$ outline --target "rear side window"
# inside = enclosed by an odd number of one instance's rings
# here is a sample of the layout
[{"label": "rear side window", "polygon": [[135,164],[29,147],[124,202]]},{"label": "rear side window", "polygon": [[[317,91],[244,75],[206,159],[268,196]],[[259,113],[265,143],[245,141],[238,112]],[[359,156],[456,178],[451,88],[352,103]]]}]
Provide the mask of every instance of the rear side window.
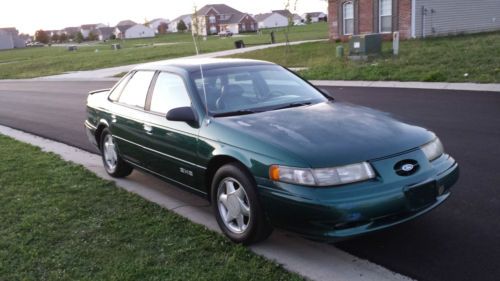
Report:
[{"label": "rear side window", "polygon": [[131,76],[131,74],[128,74],[127,76],[122,79],[121,80],[119,83],[113,90],[109,97],[109,99],[116,102],[117,100],[118,102],[119,97]]},{"label": "rear side window", "polygon": [[153,71],[138,71],[132,76],[127,84],[123,90],[119,98],[119,102],[128,105],[137,107],[144,108],[146,100],[146,98],[154,73]]},{"label": "rear side window", "polygon": [[186,107],[191,106],[189,95],[183,80],[180,76],[174,74],[162,72],[157,78],[152,97],[150,110],[157,113],[166,114],[172,109],[180,107]]}]

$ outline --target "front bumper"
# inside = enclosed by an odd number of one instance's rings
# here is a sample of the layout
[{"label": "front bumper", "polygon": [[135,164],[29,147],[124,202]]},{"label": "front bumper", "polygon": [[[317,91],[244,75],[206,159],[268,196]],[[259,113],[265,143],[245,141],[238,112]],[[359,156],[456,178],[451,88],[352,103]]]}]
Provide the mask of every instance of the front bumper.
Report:
[{"label": "front bumper", "polygon": [[[413,219],[430,211],[445,201],[450,195],[450,188],[457,182],[459,175],[458,165],[452,157],[444,155],[430,164],[419,150],[387,159],[370,162],[380,176],[374,180],[339,187],[321,188],[314,188],[274,182],[261,178],[257,179],[260,197],[271,223],[277,227],[286,229],[314,239],[330,241],[337,241],[387,228]],[[422,167],[416,174],[406,177],[396,175],[393,169],[394,163],[409,158],[413,159],[417,158]]]}]

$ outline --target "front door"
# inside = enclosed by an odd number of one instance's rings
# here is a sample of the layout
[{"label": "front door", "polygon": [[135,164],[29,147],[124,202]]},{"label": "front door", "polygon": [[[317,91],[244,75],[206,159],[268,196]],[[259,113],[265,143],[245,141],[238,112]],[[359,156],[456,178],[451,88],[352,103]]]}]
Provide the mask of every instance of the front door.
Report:
[{"label": "front door", "polygon": [[160,72],[152,89],[149,110],[149,117],[145,124],[148,130],[148,141],[146,145],[150,148],[155,151],[154,157],[150,159],[153,171],[173,181],[202,193],[206,192],[205,188],[201,182],[205,167],[199,165],[197,150],[199,129],[183,122],[178,122],[168,121],[166,118],[167,113],[172,109],[180,107],[188,107],[192,105],[185,82],[182,77],[176,74],[164,72]]}]

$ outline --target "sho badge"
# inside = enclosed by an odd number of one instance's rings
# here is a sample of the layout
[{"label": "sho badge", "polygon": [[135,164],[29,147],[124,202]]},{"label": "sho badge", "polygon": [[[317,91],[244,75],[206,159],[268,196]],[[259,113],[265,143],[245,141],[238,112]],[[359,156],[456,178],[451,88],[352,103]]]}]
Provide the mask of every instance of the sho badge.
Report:
[{"label": "sho badge", "polygon": [[180,170],[180,172],[187,175],[192,177],[193,175],[193,171],[188,170],[181,167]]}]

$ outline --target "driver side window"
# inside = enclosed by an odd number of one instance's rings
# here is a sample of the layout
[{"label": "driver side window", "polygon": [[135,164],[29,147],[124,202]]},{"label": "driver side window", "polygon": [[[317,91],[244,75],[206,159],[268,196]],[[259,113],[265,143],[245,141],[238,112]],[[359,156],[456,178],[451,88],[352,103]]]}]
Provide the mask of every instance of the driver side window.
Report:
[{"label": "driver side window", "polygon": [[184,81],[180,76],[169,73],[163,72],[158,75],[154,88],[152,96],[151,103],[150,111],[166,115],[170,110],[175,108],[182,107],[187,107],[191,106],[191,101],[186,87]]}]

